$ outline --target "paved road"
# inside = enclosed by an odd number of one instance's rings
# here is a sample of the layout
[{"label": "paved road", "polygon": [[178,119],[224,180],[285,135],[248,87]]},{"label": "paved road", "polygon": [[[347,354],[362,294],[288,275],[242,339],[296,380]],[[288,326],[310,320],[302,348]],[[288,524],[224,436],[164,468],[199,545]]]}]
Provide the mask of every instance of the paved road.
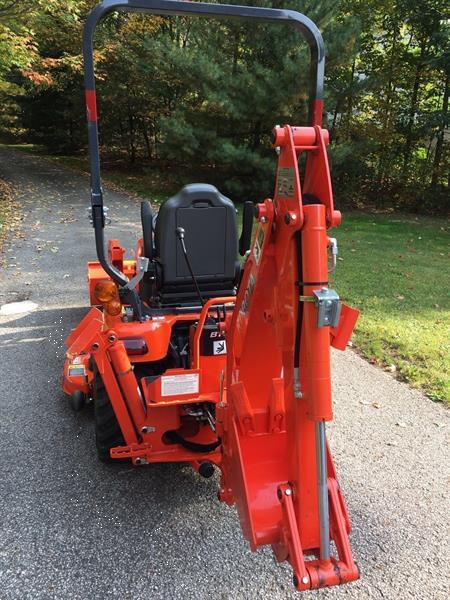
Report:
[{"label": "paved road", "polygon": [[[64,348],[61,341],[86,311],[85,261],[94,254],[92,231],[85,219],[88,191],[87,179],[43,160],[0,148],[0,175],[16,186],[24,216],[22,236],[6,245],[7,265],[0,278],[0,302],[29,299],[38,304],[37,310],[25,316],[2,317],[0,335],[0,522],[0,599],[196,599],[295,599],[289,568],[276,566],[268,549],[252,554],[241,535],[236,512],[216,501],[216,481],[203,480],[186,467],[167,466],[133,469],[128,466],[106,466],[96,461],[91,414],[71,414],[59,387]],[[336,419],[331,428],[331,441],[353,524],[352,545],[361,570],[361,581],[339,588],[304,594],[302,598],[448,599],[450,595],[448,459],[449,412],[348,351],[334,355]],[[109,191],[106,198],[114,221],[108,233],[127,242],[138,235],[139,205],[134,200]]]}]

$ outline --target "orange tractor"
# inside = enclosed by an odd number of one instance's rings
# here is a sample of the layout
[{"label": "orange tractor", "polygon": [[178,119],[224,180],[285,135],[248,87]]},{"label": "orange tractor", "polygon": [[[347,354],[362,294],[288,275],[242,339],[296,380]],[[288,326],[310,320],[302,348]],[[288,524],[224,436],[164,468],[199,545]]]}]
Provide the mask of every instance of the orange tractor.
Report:
[{"label": "orange tractor", "polygon": [[[237,507],[244,536],[253,550],[268,543],[279,561],[290,561],[295,588],[305,590],[346,583],[359,578],[349,543],[350,524],[326,438],[325,424],[332,419],[330,372],[330,345],[344,351],[359,313],[341,303],[336,292],[328,287],[329,272],[335,266],[337,247],[327,230],[340,224],[341,216],[334,208],[327,154],[328,132],[322,128],[324,51],[321,33],[310,19],[295,11],[168,0],[106,0],[92,11],[85,26],[84,45],[86,95],[91,165],[92,215],[98,261],[87,264],[91,309],[69,337],[62,385],[76,411],[93,397],[97,448],[101,460],[129,459],[135,465],[172,461],[188,463],[205,478],[220,470],[219,500]],[[138,241],[135,260],[124,260],[124,249],[113,239],[106,249],[104,236],[105,214],[101,184],[92,38],[99,19],[113,10],[148,12],[153,14],[241,18],[277,22],[293,26],[306,38],[311,50],[310,113],[308,127],[278,126],[273,130],[273,147],[279,157],[274,196],[256,205],[245,202],[242,234],[238,237],[234,204],[210,184],[191,184],[163,203],[156,216],[148,202],[141,203],[142,238]],[[305,177],[300,181],[298,160],[301,153],[307,154]],[[241,267],[238,252],[245,258]]]}]

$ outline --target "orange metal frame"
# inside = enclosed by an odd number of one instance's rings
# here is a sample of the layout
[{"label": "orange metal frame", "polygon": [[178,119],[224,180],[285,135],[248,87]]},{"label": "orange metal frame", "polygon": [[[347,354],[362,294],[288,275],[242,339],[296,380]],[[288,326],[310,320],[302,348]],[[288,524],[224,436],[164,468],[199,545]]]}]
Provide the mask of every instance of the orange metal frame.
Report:
[{"label": "orange metal frame", "polygon": [[[322,561],[319,554],[320,538],[316,425],[332,419],[330,371],[330,344],[344,348],[359,313],[346,306],[338,328],[317,327],[317,306],[311,301],[313,292],[328,286],[328,228],[340,224],[340,213],[334,209],[326,151],[328,133],[319,127],[285,127],[274,130],[279,156],[275,197],[258,206],[258,224],[251,253],[246,263],[229,334],[225,393],[227,398],[219,405],[223,456],[220,498],[229,503],[236,503],[243,531],[254,551],[260,545],[271,544],[278,560],[289,560],[294,570],[294,584],[300,590],[352,581],[359,575],[351,554],[348,537],[350,526],[343,499],[340,493],[331,456],[327,449],[329,517],[330,533],[338,554]],[[297,156],[304,151],[309,152],[302,193],[320,199],[320,203],[303,205]],[[313,560],[305,561],[304,554],[316,556]]]},{"label": "orange metal frame", "polygon": [[[209,299],[198,314],[167,315],[143,322],[124,322],[121,316],[110,316],[94,306],[67,340],[68,349],[62,387],[69,394],[78,389],[89,395],[93,360],[105,386],[126,443],[111,450],[111,458],[130,458],[134,464],[176,461],[188,462],[197,470],[201,460],[207,460],[221,468],[220,500],[237,506],[243,531],[253,550],[270,543],[277,559],[291,562],[296,589],[311,589],[353,581],[359,576],[349,544],[350,523],[328,446],[326,450],[329,534],[337,554],[322,558],[316,424],[332,420],[330,372],[330,346],[345,349],[359,312],[343,304],[338,327],[319,327],[313,293],[328,286],[328,228],[340,224],[340,213],[334,209],[326,151],[328,133],[320,127],[284,127],[275,129],[275,147],[280,148],[275,195],[257,206],[258,223],[237,296]],[[162,376],[191,375],[199,380],[198,391],[169,397],[161,395],[161,377],[149,382],[136,380],[132,364],[156,361],[166,356],[172,328],[180,319],[197,324],[191,340],[191,369],[169,369]],[[164,440],[164,432],[180,428],[183,406],[210,401],[216,405],[216,432],[204,426],[190,440],[207,445],[220,438],[222,444],[204,455]],[[207,316],[218,305],[236,305],[220,325],[227,338],[227,356],[201,356],[200,339]],[[132,278],[136,261],[124,261],[121,245],[115,239],[109,243],[109,261]],[[136,336],[148,342],[146,354],[129,357],[122,339]],[[107,276],[98,263],[89,263],[89,286],[91,303],[95,304],[94,285]],[[298,164],[299,153],[309,153],[302,189]],[[304,204],[303,195],[321,200]]]}]

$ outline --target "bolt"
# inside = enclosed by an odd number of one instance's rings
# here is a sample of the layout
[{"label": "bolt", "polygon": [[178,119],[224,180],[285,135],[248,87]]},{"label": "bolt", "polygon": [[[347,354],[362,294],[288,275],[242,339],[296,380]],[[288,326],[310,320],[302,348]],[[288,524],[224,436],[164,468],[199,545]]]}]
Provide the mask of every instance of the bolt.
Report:
[{"label": "bolt", "polygon": [[114,335],[110,335],[108,338],[109,342],[112,343],[116,341],[116,337]]},{"label": "bolt", "polygon": [[306,576],[305,575],[302,579],[302,583],[305,584],[307,584],[309,582],[309,578]]},{"label": "bolt", "polygon": [[138,458],[135,459],[135,464],[137,465],[141,465],[142,463],[142,459],[138,457]]},{"label": "bolt", "polygon": [[267,218],[263,216],[263,218],[262,216],[260,220],[261,222],[261,223],[265,224],[267,222]]},{"label": "bolt", "polygon": [[141,432],[145,434],[147,433],[151,433],[156,431],[156,428],[152,426],[144,426],[141,428]]},{"label": "bolt", "polygon": [[292,490],[290,489],[286,489],[285,491],[285,495],[288,496],[290,496],[292,494]]},{"label": "bolt", "polygon": [[100,345],[98,344],[100,343],[94,343],[92,346],[92,350],[94,350],[94,351],[98,349]]}]

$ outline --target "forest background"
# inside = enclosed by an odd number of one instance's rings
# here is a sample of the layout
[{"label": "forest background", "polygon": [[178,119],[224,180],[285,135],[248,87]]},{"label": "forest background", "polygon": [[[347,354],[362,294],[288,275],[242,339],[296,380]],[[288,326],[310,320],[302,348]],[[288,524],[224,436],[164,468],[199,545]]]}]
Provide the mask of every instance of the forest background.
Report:
[{"label": "forest background", "polygon": [[[134,172],[164,171],[166,178],[197,177],[207,170],[209,181],[218,183],[237,202],[248,199],[257,200],[272,193],[274,163],[268,135],[276,123],[304,124],[307,112],[308,52],[298,33],[286,26],[227,21],[114,14],[102,24],[96,37],[95,52],[99,82],[101,144],[107,165]],[[336,199],[342,207],[392,208],[417,212],[442,212],[449,209],[449,144],[448,113],[450,68],[448,3],[443,0],[254,0],[247,4],[301,10],[315,21],[323,33],[327,53],[324,124],[331,132],[330,154]],[[49,153],[79,156],[86,152],[85,108],[83,92],[81,44],[83,21],[96,0],[0,0],[0,139],[4,142],[28,142],[44,147]]]}]

